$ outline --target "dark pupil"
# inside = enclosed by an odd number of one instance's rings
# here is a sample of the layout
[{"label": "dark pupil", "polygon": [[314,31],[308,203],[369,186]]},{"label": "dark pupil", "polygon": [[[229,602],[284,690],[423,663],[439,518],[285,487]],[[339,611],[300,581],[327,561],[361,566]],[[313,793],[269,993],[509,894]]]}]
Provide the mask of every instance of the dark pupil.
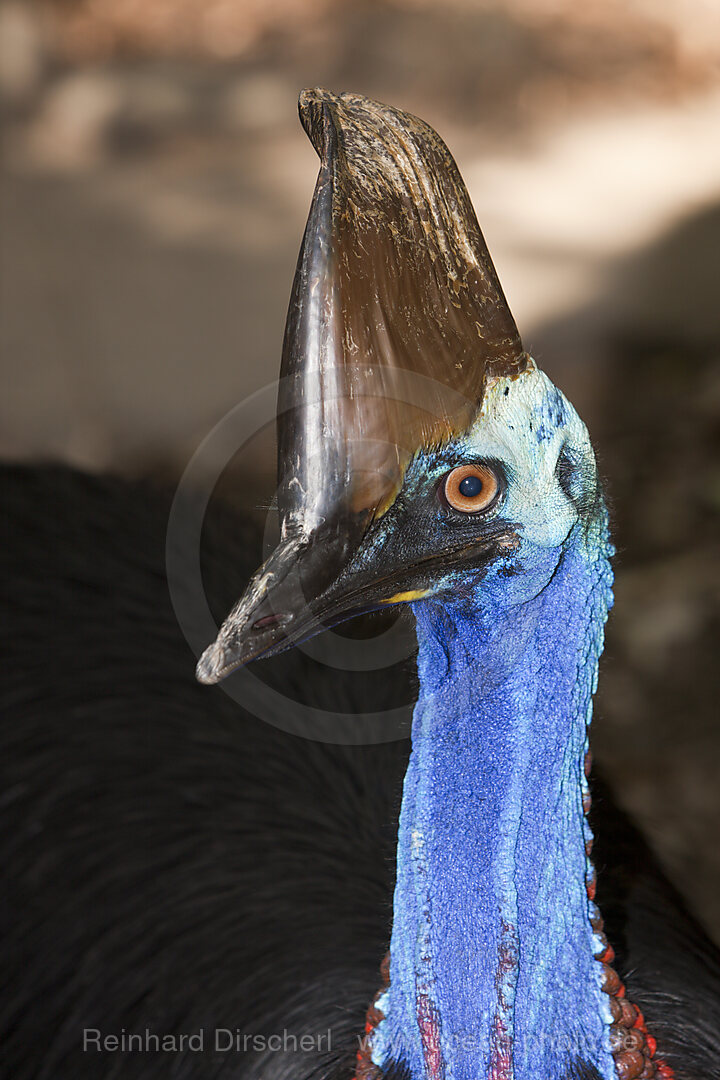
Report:
[{"label": "dark pupil", "polygon": [[466,498],[473,498],[477,496],[482,492],[483,486],[482,480],[478,476],[468,475],[459,483],[459,490],[462,496]]}]

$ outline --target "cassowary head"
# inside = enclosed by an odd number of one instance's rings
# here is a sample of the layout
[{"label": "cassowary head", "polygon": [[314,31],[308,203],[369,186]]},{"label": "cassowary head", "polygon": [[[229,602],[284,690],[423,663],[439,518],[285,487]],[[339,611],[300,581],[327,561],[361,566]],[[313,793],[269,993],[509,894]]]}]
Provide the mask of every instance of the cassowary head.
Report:
[{"label": "cassowary head", "polygon": [[590,439],[576,412],[524,350],[455,164],[438,135],[414,117],[360,97],[314,90],[301,95],[300,115],[322,162],[297,269],[287,322],[279,403],[279,546],[251,582],[197,667],[200,681],[216,682],[241,663],[278,652],[357,613],[408,602],[416,615],[418,690],[399,826],[388,981],[368,1014],[368,1044],[358,1055],[358,1080],[397,1075],[456,1080],[566,1080],[573,1076],[633,1080],[657,1076],[653,1041],[624,995],[595,899],[586,761],[587,732],[611,591],[607,520]]},{"label": "cassowary head", "polygon": [[279,477],[280,545],[254,578],[197,667],[200,681],[215,682],[251,659],[276,653],[341,620],[385,605],[439,599],[446,605],[490,602],[495,579],[516,575],[516,599],[541,589],[553,572],[563,542],[575,527],[591,528],[603,518],[596,469],[586,429],[571,406],[524,350],[455,162],[437,133],[416,117],[358,96],[313,90],[300,95],[300,118],[320,157],[321,166],[298,263],[286,329],[279,398]]}]

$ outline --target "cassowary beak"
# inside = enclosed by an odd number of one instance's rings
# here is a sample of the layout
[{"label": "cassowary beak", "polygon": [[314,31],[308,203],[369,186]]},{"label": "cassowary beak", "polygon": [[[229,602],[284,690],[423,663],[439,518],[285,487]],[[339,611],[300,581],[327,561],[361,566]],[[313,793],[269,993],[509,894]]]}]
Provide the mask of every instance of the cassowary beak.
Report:
[{"label": "cassowary beak", "polygon": [[320,157],[321,166],[296,271],[285,334],[278,408],[280,545],[253,579],[197,667],[199,681],[214,683],[248,660],[278,652],[330,624],[385,603],[417,598],[418,588],[402,588],[417,581],[405,550],[385,535],[382,549],[374,527],[400,491],[406,466],[421,447],[440,445],[469,426],[491,377],[520,374],[529,363],[491,262],[468,195],[452,157],[437,133],[417,118],[359,96],[314,90],[300,94],[300,118]]}]

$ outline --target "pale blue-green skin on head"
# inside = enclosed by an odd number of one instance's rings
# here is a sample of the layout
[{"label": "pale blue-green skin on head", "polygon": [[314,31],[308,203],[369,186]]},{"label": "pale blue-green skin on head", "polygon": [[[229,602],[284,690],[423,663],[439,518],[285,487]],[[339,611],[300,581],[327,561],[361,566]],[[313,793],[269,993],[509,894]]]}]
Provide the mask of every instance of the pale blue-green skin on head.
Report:
[{"label": "pale blue-green skin on head", "polygon": [[600,945],[591,928],[585,844],[590,834],[582,809],[584,755],[612,582],[607,520],[587,431],[574,410],[544,374],[533,369],[513,379],[497,379],[489,388],[471,431],[448,447],[418,455],[407,472],[404,499],[426,494],[451,467],[475,460],[499,464],[507,481],[499,503],[482,519],[487,527],[507,522],[518,539],[483,568],[448,571],[413,608],[417,624],[420,691],[413,720],[413,749],[405,782],[399,831],[389,987],[380,1004],[385,1017],[372,1036],[372,1059],[382,1068],[401,1060],[413,1076],[452,1080],[562,1080],[575,1062],[593,1064],[603,1080],[615,1080],[609,1045],[610,1007],[601,987]]}]

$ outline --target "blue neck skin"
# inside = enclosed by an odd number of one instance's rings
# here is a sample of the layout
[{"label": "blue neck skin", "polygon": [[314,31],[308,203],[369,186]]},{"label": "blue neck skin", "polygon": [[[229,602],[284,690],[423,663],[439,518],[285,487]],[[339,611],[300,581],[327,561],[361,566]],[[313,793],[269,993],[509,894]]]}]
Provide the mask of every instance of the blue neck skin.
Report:
[{"label": "blue neck skin", "polygon": [[564,1080],[573,1061],[592,1063],[604,1079],[616,1078],[606,1030],[611,1018],[594,954],[601,950],[590,925],[585,844],[590,835],[582,807],[584,758],[604,625],[611,600],[607,534],[604,523],[589,536],[577,524],[561,548],[541,549],[524,544],[518,557],[523,573],[512,573],[511,557],[483,578],[474,603],[428,601],[414,605],[419,645],[420,692],[413,723],[413,749],[405,781],[399,830],[389,989],[378,1004],[386,1017],[372,1035],[372,1056],[377,1065],[402,1060],[415,1080]]}]

